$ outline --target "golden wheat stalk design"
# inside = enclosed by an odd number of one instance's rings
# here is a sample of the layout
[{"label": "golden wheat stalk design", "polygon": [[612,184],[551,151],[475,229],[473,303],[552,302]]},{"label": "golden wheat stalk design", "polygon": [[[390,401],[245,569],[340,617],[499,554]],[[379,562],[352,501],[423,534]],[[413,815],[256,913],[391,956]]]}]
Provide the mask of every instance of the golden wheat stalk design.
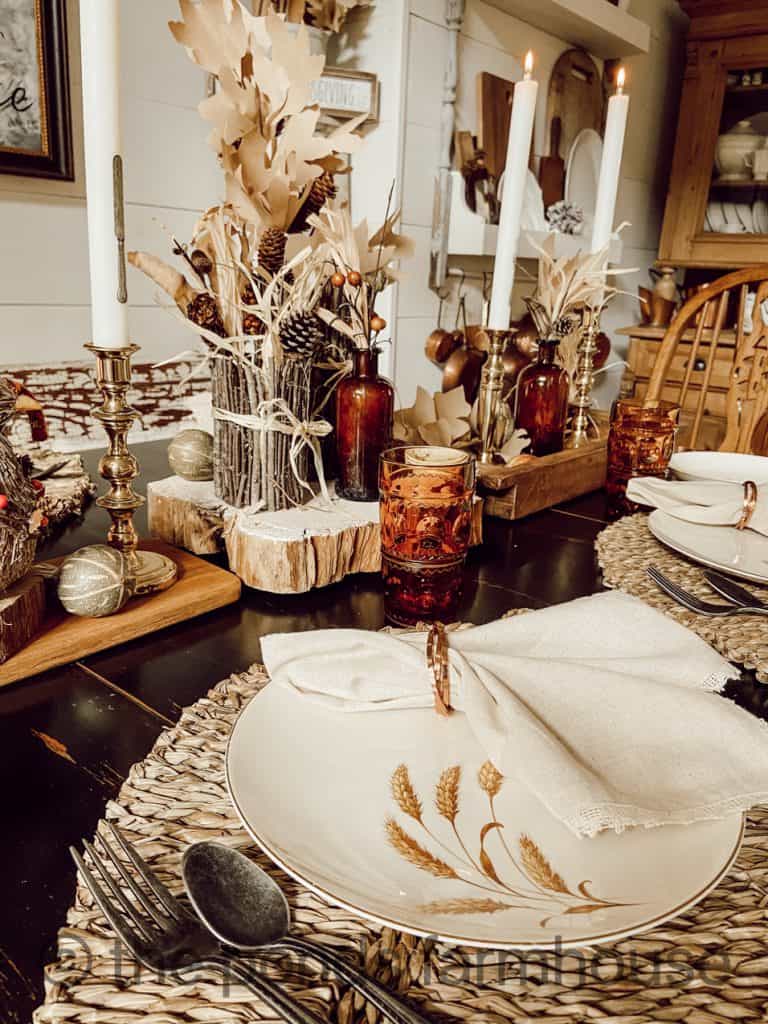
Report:
[{"label": "golden wheat stalk design", "polygon": [[491,800],[497,796],[503,784],[504,777],[496,768],[489,759],[480,768],[478,774],[478,781],[481,788],[489,797]]},{"label": "golden wheat stalk design", "polygon": [[403,812],[420,823],[422,823],[422,805],[411,782],[407,766],[401,763],[393,773],[390,781],[393,798]]},{"label": "golden wheat stalk design", "polygon": [[[493,801],[503,786],[504,778],[491,761],[486,761],[476,774],[479,787],[488,797],[492,818],[481,830],[479,863],[469,852],[455,822],[460,810],[461,766],[455,765],[441,771],[435,791],[434,802],[438,814],[450,823],[461,853],[450,848],[432,832],[424,820],[422,803],[412,783],[407,766],[401,763],[389,778],[392,796],[401,811],[419,824],[431,841],[447,854],[483,877],[482,881],[460,875],[447,861],[442,859],[404,830],[394,818],[388,818],[385,823],[388,842],[406,861],[437,878],[456,880],[490,893],[492,896],[434,901],[421,907],[422,911],[440,914],[489,914],[511,909],[534,910],[537,902],[561,905],[553,915],[540,921],[542,927],[560,915],[589,914],[601,909],[627,905],[601,900],[590,893],[587,880],[579,884],[577,892],[571,891],[562,876],[557,873],[534,840],[527,834],[519,835],[520,864],[503,838],[503,823],[496,818]],[[515,890],[500,877],[486,848],[486,839],[492,833],[496,834],[515,868],[538,892]],[[509,902],[510,896],[523,902]]]},{"label": "golden wheat stalk design", "polygon": [[521,835],[519,839],[519,845],[523,867],[530,880],[542,888],[554,892],[570,895],[574,895],[569,889],[562,877],[554,871],[549,862],[534,841],[528,835]]},{"label": "golden wheat stalk design", "polygon": [[451,866],[422,846],[399,825],[395,820],[390,818],[386,822],[385,826],[389,842],[402,857],[417,867],[439,878],[458,879],[459,877]]},{"label": "golden wheat stalk design", "polygon": [[477,899],[467,898],[465,899],[458,899],[434,901],[421,905],[419,909],[424,912],[429,913],[452,915],[474,914],[478,913],[485,914],[491,914],[513,908],[515,905],[488,898],[481,898]]},{"label": "golden wheat stalk design", "polygon": [[461,766],[452,766],[442,772],[436,787],[435,802],[438,813],[452,824],[454,824],[459,811],[459,790],[461,775]]}]

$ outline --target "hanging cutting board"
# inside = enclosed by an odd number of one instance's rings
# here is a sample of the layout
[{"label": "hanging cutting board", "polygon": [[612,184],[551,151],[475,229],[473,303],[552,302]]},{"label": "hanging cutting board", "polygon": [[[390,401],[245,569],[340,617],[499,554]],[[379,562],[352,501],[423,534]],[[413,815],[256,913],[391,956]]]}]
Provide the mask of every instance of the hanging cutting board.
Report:
[{"label": "hanging cutting board", "polygon": [[478,145],[486,153],[486,165],[490,173],[497,178],[504,171],[511,116],[511,109],[514,86],[513,82],[487,72],[480,72],[477,79],[478,95]]},{"label": "hanging cutting board", "polygon": [[540,164],[539,179],[542,190],[542,197],[545,210],[550,206],[562,200],[565,193],[565,163],[561,155],[561,133],[562,129],[560,117],[555,116],[550,123],[550,139],[549,154],[543,157]]},{"label": "hanging cutting board", "polygon": [[585,128],[595,129],[602,137],[604,100],[602,77],[600,71],[590,55],[579,49],[570,49],[561,54],[553,68],[550,79],[547,103],[547,138],[549,142],[553,119],[560,118],[560,154],[566,161],[575,138]]},{"label": "hanging cutting board", "polygon": [[[505,168],[513,98],[515,83],[487,72],[480,72],[477,77],[478,135],[478,146],[486,153],[486,165],[490,173],[497,178],[502,174]],[[529,159],[530,165],[533,155],[533,139]]]}]

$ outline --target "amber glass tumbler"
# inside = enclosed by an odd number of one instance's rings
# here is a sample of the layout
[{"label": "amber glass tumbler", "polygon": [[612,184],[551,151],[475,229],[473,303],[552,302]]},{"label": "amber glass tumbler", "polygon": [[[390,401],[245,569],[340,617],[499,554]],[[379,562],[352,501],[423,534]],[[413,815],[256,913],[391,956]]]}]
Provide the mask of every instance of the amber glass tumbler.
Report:
[{"label": "amber glass tumbler", "polygon": [[627,399],[616,401],[608,439],[608,468],[606,486],[611,514],[617,515],[634,511],[637,507],[626,499],[627,482],[633,477],[644,476],[665,477],[673,452],[680,408],[669,402],[660,402],[645,408],[640,400]]},{"label": "amber glass tumbler", "polygon": [[449,621],[455,618],[462,587],[464,564],[470,540],[475,482],[475,461],[472,455],[449,448],[434,446],[405,446],[387,450],[381,456],[379,473],[383,576],[385,587],[385,612],[387,620],[403,626],[438,620]]},{"label": "amber glass tumbler", "polygon": [[336,432],[338,467],[337,493],[346,500],[363,501],[375,501],[378,495],[378,467],[380,454],[391,443],[394,391],[390,382],[378,374],[378,350],[364,349],[353,352],[353,372],[339,383],[336,394]]}]

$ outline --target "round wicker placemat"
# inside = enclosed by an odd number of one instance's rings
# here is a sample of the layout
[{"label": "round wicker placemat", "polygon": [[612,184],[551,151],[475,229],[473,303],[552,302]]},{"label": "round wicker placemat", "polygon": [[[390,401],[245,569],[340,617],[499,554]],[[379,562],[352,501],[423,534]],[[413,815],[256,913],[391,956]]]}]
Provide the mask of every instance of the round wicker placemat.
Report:
[{"label": "round wicker placemat", "polygon": [[[161,734],[147,758],[133,767],[117,801],[108,803],[106,818],[117,823],[174,892],[180,889],[179,859],[186,844],[213,837],[247,851],[272,872],[287,892],[297,931],[334,946],[401,993],[433,1020],[496,1024],[530,1024],[533,1020],[559,1024],[596,1020],[602,1024],[640,1024],[683,1021],[687,1024],[718,1024],[768,1019],[768,807],[753,812],[736,866],[714,892],[684,916],[633,939],[565,954],[527,952],[523,955],[453,948],[375,927],[325,903],[281,873],[254,850],[227,797],[224,776],[225,746],[240,708],[267,682],[264,673],[257,669],[222,682],[195,705],[185,710],[177,725]],[[273,1014],[240,986],[224,989],[220,978],[206,973],[194,978],[160,978],[137,968],[122,950],[86,891],[80,884],[65,928],[60,931],[58,961],[46,968],[46,1003],[35,1012],[35,1024],[194,1024],[228,1024],[275,1019]],[[349,990],[293,961],[273,958],[266,969],[320,1016],[339,1024],[375,1024],[377,1015]]]},{"label": "round wicker placemat", "polygon": [[[622,519],[603,530],[595,542],[605,585],[612,588],[619,588],[670,615],[695,632],[730,661],[755,671],[760,682],[768,682],[768,625],[765,619],[746,617],[705,617],[686,610],[658,589],[646,574],[646,567],[654,565],[685,589],[706,600],[724,603],[703,580],[703,567],[665,547],[654,538],[647,526],[647,514],[641,513]],[[765,600],[766,591],[741,580],[743,586]]]}]

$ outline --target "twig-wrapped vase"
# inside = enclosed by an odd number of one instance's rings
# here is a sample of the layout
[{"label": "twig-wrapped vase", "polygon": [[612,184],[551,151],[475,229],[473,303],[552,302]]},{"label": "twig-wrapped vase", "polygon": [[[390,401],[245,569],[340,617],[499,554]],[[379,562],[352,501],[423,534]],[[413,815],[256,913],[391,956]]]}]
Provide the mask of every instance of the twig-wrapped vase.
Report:
[{"label": "twig-wrapped vase", "polygon": [[[254,507],[274,511],[304,503],[310,495],[302,482],[307,480],[310,452],[309,442],[301,442],[299,426],[310,420],[311,359],[287,357],[267,373],[234,360],[225,354],[211,359],[213,412],[214,416],[214,487],[216,496],[235,508]],[[291,425],[289,414],[296,419]]]}]

